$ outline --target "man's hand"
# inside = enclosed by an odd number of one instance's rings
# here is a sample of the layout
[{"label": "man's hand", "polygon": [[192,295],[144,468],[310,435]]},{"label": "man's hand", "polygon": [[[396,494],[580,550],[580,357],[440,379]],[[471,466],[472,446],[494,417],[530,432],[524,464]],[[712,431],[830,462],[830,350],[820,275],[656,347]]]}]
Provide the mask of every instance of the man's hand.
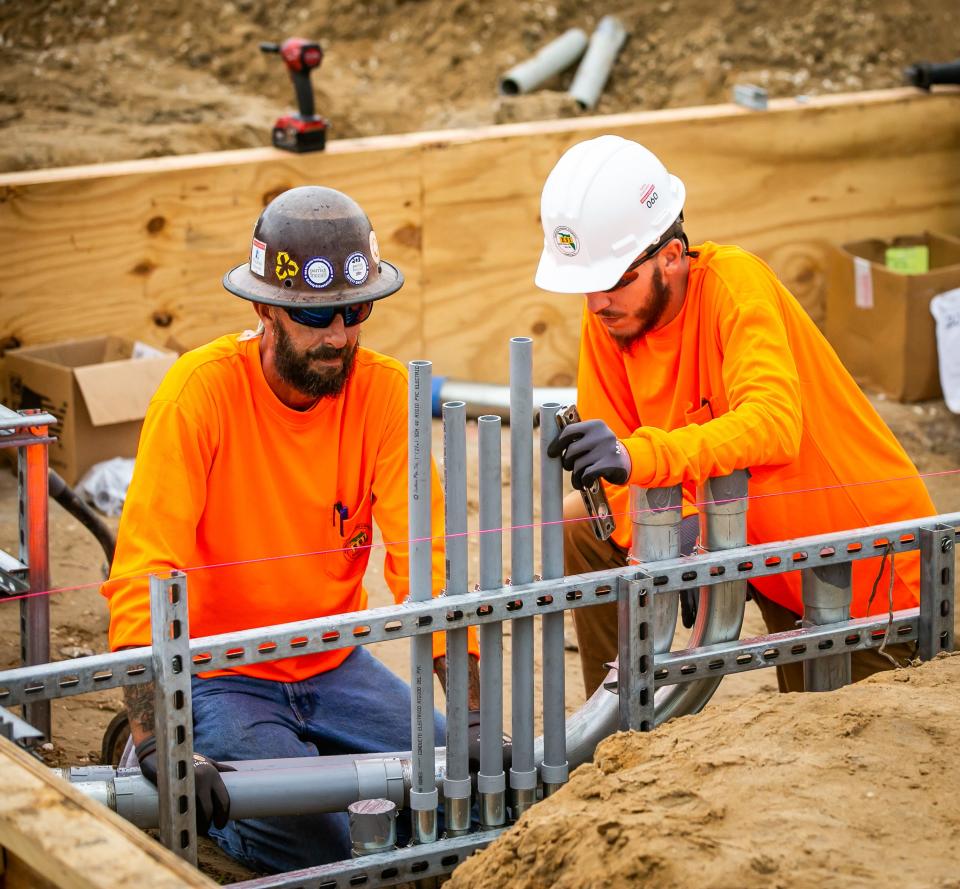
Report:
[{"label": "man's hand", "polygon": [[[206,835],[212,823],[218,828],[223,828],[229,820],[230,797],[219,773],[236,770],[232,767],[215,761],[196,752],[193,756],[194,761],[197,816],[197,829],[199,834]],[[139,743],[135,748],[143,776],[153,784],[157,785],[157,763],[156,738],[152,736]]]},{"label": "man's hand", "polygon": [[[468,657],[468,707],[472,710],[480,707],[479,659],[471,653]],[[438,678],[445,695],[447,690],[447,660],[445,654],[434,659],[434,672]]]},{"label": "man's hand", "polygon": [[626,449],[603,420],[588,420],[571,424],[564,428],[548,447],[548,457],[555,458],[561,455],[563,468],[572,472],[572,486],[580,490],[588,488],[600,477],[613,484],[622,485],[629,479],[631,468],[631,459]]}]

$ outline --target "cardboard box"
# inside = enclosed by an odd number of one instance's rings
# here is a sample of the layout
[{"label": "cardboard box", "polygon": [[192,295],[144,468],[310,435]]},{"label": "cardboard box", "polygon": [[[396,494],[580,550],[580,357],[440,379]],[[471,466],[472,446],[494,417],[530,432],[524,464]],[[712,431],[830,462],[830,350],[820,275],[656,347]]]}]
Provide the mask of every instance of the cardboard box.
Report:
[{"label": "cardboard box", "polygon": [[[897,400],[908,402],[935,398],[941,395],[934,319],[930,311],[930,300],[939,293],[960,286],[960,239],[926,231],[921,235],[904,236],[888,241],[876,239],[852,242],[833,249],[830,261],[826,307],[826,335],[846,367],[853,375],[877,386]],[[929,271],[924,274],[905,275],[885,267],[885,250],[891,246],[907,246],[926,244],[929,251]]]},{"label": "cardboard box", "polygon": [[[105,336],[22,348],[6,352],[4,359],[7,375],[8,406],[14,409],[40,408],[54,415],[58,421],[51,431],[58,439],[49,448],[49,464],[72,486],[95,463],[114,457],[135,457],[142,421],[150,400],[167,371],[177,358],[176,353],[144,346],[116,336]],[[132,357],[145,352],[147,357]]]}]

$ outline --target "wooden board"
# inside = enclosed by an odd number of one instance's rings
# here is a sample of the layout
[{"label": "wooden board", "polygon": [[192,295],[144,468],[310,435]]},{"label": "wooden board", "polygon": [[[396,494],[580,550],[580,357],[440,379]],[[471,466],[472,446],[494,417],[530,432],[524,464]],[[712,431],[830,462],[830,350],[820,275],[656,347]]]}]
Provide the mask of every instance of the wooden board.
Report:
[{"label": "wooden board", "polygon": [[[138,886],[154,889],[204,889],[216,886],[212,881],[111,811],[86,797],[66,782],[53,776],[50,770],[5,739],[0,738],[0,843],[8,853],[6,877],[10,886],[19,885],[43,886],[49,883],[61,889],[127,889]],[[31,870],[42,879],[30,882],[28,878]]]},{"label": "wooden board", "polygon": [[905,89],[775,102],[763,113],[726,105],[334,142],[324,154],[295,156],[267,148],[0,176],[0,342],[13,337],[25,344],[110,332],[162,344],[170,337],[188,347],[252,323],[252,309],[220,289],[222,272],[245,257],[254,220],[265,202],[284,187],[310,182],[332,185],[354,196],[374,219],[385,257],[399,264],[408,278],[404,290],[380,304],[364,331],[365,343],[403,359],[430,358],[437,374],[490,382],[507,380],[507,340],[514,335],[535,336],[535,383],[567,386],[574,380],[581,298],[543,293],[532,284],[542,238],[538,217],[541,185],[562,151],[578,141],[611,131],[642,142],[659,154],[687,186],[687,226],[692,238],[740,244],[766,258],[817,322],[822,322],[828,245],[866,236],[889,236],[926,229],[960,233],[960,90],[947,88],[932,94]]},{"label": "wooden board", "polygon": [[369,322],[368,335],[389,352],[415,358],[420,354],[420,152],[403,148],[300,156],[278,151],[229,152],[229,162],[209,164],[204,156],[195,166],[138,163],[79,170],[75,179],[60,173],[45,181],[0,182],[0,340],[13,337],[24,345],[109,332],[161,345],[169,339],[190,348],[228,332],[257,324],[251,305],[227,293],[220,284],[224,272],[247,259],[253,226],[264,205],[277,194],[298,184],[319,183],[346,190],[362,204],[375,223],[384,255],[402,266],[408,283],[398,297],[380,304]]}]

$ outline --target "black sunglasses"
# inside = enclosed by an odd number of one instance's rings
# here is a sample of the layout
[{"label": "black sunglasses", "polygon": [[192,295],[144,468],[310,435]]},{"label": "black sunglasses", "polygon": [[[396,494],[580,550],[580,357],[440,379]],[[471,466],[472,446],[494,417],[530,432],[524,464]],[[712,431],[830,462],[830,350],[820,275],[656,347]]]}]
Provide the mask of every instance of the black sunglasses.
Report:
[{"label": "black sunglasses", "polygon": [[342,306],[300,307],[293,308],[286,307],[285,311],[294,322],[308,327],[321,329],[329,327],[337,315],[341,315],[345,327],[352,327],[364,322],[372,314],[373,302],[370,301]]},{"label": "black sunglasses", "polygon": [[676,238],[671,237],[664,240],[652,250],[644,253],[633,262],[628,267],[618,281],[611,287],[601,292],[609,293],[616,291],[625,287],[632,283],[637,277],[633,272],[642,264],[656,255],[669,243]]}]

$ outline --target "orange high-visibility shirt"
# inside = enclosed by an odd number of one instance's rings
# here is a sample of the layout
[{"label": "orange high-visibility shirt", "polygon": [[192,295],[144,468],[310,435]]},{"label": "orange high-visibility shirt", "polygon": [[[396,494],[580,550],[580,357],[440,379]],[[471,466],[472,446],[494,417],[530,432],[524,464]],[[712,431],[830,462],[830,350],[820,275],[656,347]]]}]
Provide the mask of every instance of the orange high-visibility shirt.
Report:
[{"label": "orange high-visibility shirt", "polygon": [[[632,459],[631,483],[651,488],[684,483],[686,499],[693,497],[696,482],[749,468],[748,543],[761,543],[910,519],[936,513],[915,467],[804,310],[763,261],[739,248],[708,243],[695,248],[700,257],[691,258],[685,302],[676,318],[642,338],[628,354],[621,351],[598,318],[585,310],[578,377],[578,404],[582,418],[602,418],[624,442]],[[919,555],[914,553],[896,555],[895,609],[916,606],[919,588]],[[765,596],[802,614],[800,573],[793,572],[752,581]],[[879,566],[878,560],[854,562],[852,616],[863,616]],[[632,535],[627,486],[606,486],[617,518],[616,543],[629,548]],[[885,567],[870,614],[887,611],[889,575]]]},{"label": "orange high-visibility shirt", "polygon": [[[101,590],[110,603],[110,648],[151,644],[147,573],[186,569],[191,638],[360,610],[368,606],[362,578],[371,554],[372,520],[376,520],[386,543],[384,575],[398,603],[408,597],[407,372],[399,362],[361,347],[343,394],[321,400],[308,411],[295,411],[278,400],[263,375],[257,338],[241,340],[233,334],[183,355],[168,373],[151,402],[143,425],[133,478],[125,502],[111,575]],[[297,681],[337,667],[353,649],[345,648],[205,673],[240,673],[266,679]],[[433,593],[444,584],[443,495],[435,465],[432,471]],[[434,638],[434,657],[444,653],[444,633]],[[470,651],[478,652],[473,634]]]}]

